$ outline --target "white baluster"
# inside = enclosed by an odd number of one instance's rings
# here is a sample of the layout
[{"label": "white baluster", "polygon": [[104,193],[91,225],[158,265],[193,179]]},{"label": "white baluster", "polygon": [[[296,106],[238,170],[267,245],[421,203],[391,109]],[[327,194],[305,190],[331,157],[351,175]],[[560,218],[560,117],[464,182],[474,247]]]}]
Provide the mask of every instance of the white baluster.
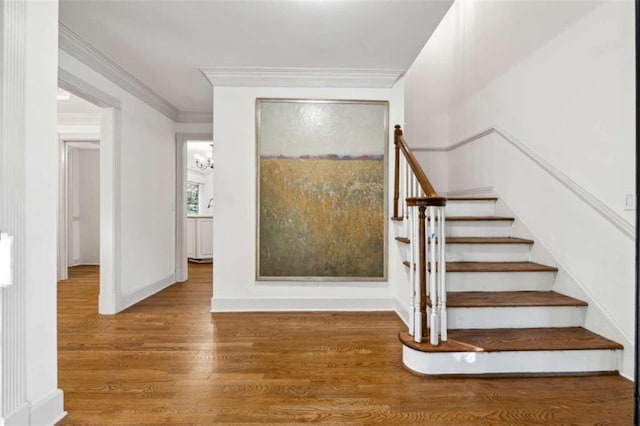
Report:
[{"label": "white baluster", "polygon": [[399,212],[398,214],[402,217],[406,217],[406,201],[407,191],[406,168],[406,161],[403,155],[400,158],[400,171],[399,175],[400,179],[400,195],[399,193],[400,201]]},{"label": "white baluster", "polygon": [[413,226],[411,242],[412,248],[410,266],[413,272],[412,289],[414,296],[414,302],[413,313],[415,325],[414,341],[418,342],[422,342],[422,336],[424,332],[422,328],[422,317],[420,309],[421,301],[420,280],[419,274],[422,273],[420,270],[416,269],[419,249],[418,226],[418,220],[419,210],[416,206],[411,208]]},{"label": "white baluster", "polygon": [[438,225],[439,229],[439,250],[438,257],[439,269],[438,273],[439,281],[438,303],[439,307],[440,327],[441,340],[447,342],[447,312],[446,307],[447,301],[446,284],[445,280],[446,272],[446,246],[445,223],[445,206],[438,207],[439,215],[439,221]]},{"label": "white baluster", "polygon": [[415,294],[414,279],[413,256],[414,249],[413,230],[414,225],[413,220],[413,216],[412,212],[413,208],[409,208],[409,215],[408,224],[409,232],[407,236],[410,240],[408,261],[409,263],[409,279],[410,301],[411,310],[409,316],[409,334],[415,337]]},{"label": "white baluster", "polygon": [[427,231],[429,239],[429,263],[431,272],[429,277],[430,297],[432,305],[431,310],[430,340],[432,345],[438,345],[438,333],[439,329],[438,314],[435,305],[438,297],[437,290],[437,280],[436,253],[435,246],[436,242],[435,221],[435,207],[429,207],[428,210],[428,231]]}]

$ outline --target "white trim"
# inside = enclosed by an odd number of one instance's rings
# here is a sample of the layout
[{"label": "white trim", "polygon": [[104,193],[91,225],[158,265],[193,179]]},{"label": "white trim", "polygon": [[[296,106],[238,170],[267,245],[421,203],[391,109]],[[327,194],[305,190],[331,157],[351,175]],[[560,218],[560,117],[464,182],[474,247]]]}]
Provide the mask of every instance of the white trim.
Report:
[{"label": "white trim", "polygon": [[175,121],[180,111],[173,105],[155,92],[115,62],[78,35],[70,29],[60,22],[59,25],[59,48],[65,51],[104,76],[119,86],[169,118]]},{"label": "white trim", "polygon": [[87,101],[102,108],[109,107],[121,109],[121,104],[120,100],[105,93],[86,82],[63,69],[59,67],[58,72],[58,86]]},{"label": "white trim", "polygon": [[400,77],[404,74],[405,70],[395,69],[363,69],[341,68],[262,68],[240,67],[236,68],[226,67],[205,67],[200,69],[213,86],[219,87],[223,86],[242,87],[326,87],[349,88],[391,88]]},{"label": "white trim", "polygon": [[32,425],[54,425],[66,416],[67,414],[63,407],[63,392],[59,389],[56,390],[31,406],[30,423]]},{"label": "white trim", "polygon": [[99,126],[100,122],[100,115],[99,111],[94,113],[57,113],[57,122],[58,126],[65,125],[90,125]]},{"label": "white trim", "polygon": [[450,146],[446,147],[420,148],[411,148],[415,151],[428,152],[449,152],[489,135],[495,133],[501,136],[528,157],[559,182],[581,199],[588,205],[616,227],[630,239],[635,239],[636,227],[627,222],[624,218],[614,211],[564,173],[550,163],[521,140],[518,139],[497,124],[492,127],[481,131]]},{"label": "white trim", "polygon": [[103,108],[101,112],[100,139],[101,145],[100,158],[100,273],[99,314],[113,314],[117,313],[118,299],[120,292],[121,262],[121,228],[120,224],[121,214],[121,175],[120,170],[121,154],[120,110],[113,108]]},{"label": "white trim", "polygon": [[120,312],[137,303],[155,294],[176,283],[175,274],[172,274],[158,281],[136,291],[130,294],[121,296],[117,308],[117,312]]},{"label": "white trim", "polygon": [[25,154],[26,132],[27,116],[27,73],[28,29],[29,20],[27,10],[29,6],[27,0],[19,0],[0,3],[0,27],[2,43],[0,47],[0,141],[0,226],[0,230],[13,236],[13,286],[0,289],[0,423],[10,424],[7,419],[22,420],[27,394],[27,339],[28,333],[26,317],[27,306],[26,285],[36,285],[26,281],[26,220],[25,215],[28,203],[25,196],[27,168]]},{"label": "white trim", "polygon": [[449,352],[431,353],[421,352],[403,345],[402,359],[405,366],[411,370],[423,374],[431,375],[454,374],[545,373],[571,373],[613,371],[617,371],[619,362],[620,350],[568,350],[546,351],[514,351],[492,352]]},{"label": "white trim", "polygon": [[96,131],[94,132],[70,133],[66,132],[58,133],[58,139],[62,142],[83,142],[90,141],[92,142],[100,140],[100,135],[99,126],[96,126]]},{"label": "white trim", "polygon": [[29,425],[29,404],[25,403],[4,418],[0,417],[0,425],[5,426],[22,426]]},{"label": "white trim", "polygon": [[212,297],[211,302],[211,312],[257,312],[288,311],[292,312],[299,311],[395,311],[396,305],[395,299],[389,298],[352,299],[334,298],[228,298]]},{"label": "white trim", "polygon": [[213,120],[213,112],[190,112],[180,111],[175,119],[176,123],[201,123],[212,124]]},{"label": "white trim", "polygon": [[58,249],[57,276],[58,281],[68,280],[68,266],[67,246],[68,242],[67,227],[67,190],[66,185],[67,179],[66,175],[67,165],[67,151],[65,141],[59,138],[58,145],[58,196]]}]

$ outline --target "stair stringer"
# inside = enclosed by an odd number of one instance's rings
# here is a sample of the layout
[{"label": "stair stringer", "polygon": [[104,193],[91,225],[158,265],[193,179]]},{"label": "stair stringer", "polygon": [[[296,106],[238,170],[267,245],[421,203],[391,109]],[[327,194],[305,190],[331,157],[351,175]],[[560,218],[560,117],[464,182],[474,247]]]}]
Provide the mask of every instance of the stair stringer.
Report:
[{"label": "stair stringer", "polygon": [[626,379],[633,380],[626,372],[633,371],[634,362],[633,343],[616,325],[614,321],[607,315],[598,302],[578,281],[568,268],[555,256],[542,239],[533,232],[522,217],[512,210],[499,192],[494,189],[485,195],[494,195],[498,198],[495,208],[495,215],[515,217],[512,227],[512,235],[522,238],[530,239],[535,241],[531,251],[530,261],[557,267],[558,271],[552,286],[552,290],[562,294],[582,300],[588,303],[583,327],[593,332],[620,343],[626,348],[619,352],[618,370]]}]

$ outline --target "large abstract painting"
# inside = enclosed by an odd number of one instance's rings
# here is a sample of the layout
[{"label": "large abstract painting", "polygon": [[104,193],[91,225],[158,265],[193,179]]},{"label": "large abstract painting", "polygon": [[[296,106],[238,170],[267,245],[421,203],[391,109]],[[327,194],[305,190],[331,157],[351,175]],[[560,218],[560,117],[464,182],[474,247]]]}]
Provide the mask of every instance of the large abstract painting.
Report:
[{"label": "large abstract painting", "polygon": [[325,280],[329,281],[386,280],[386,182],[388,134],[388,103],[381,101],[337,101],[315,100],[258,99],[256,103],[256,119],[258,171],[257,196],[257,280]]}]

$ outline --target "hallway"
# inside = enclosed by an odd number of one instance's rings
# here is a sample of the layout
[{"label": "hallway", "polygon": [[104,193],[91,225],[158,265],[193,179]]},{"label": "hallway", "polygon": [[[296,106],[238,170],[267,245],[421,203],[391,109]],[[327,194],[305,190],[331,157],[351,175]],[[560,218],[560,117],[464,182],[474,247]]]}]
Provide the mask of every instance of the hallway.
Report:
[{"label": "hallway", "polygon": [[632,424],[632,383],[618,376],[514,378],[419,378],[402,368],[400,344],[396,335],[405,325],[392,312],[344,313],[244,313],[210,314],[212,264],[189,264],[190,281],[172,286],[114,317],[97,315],[98,268],[83,266],[69,269],[70,280],[58,284],[58,332],[59,384],[64,393],[67,416],[60,424],[167,424],[280,423],[319,421],[339,423],[438,424],[590,424],[598,422],[621,425]]}]

